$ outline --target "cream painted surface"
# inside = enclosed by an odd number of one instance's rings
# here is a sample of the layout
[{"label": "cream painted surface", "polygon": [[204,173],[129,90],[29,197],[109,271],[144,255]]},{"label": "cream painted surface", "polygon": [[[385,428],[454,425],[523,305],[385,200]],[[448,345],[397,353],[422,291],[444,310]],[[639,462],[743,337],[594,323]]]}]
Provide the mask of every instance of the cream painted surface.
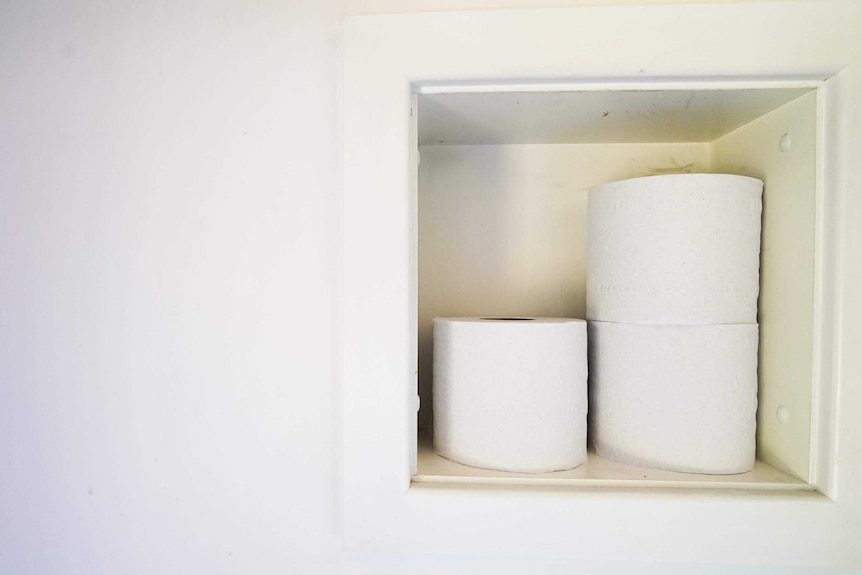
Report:
[{"label": "cream painted surface", "polygon": [[420,425],[427,428],[430,416],[431,366],[431,320],[437,316],[504,316],[508,315],[585,318],[586,222],[587,193],[591,187],[611,181],[654,174],[708,171],[709,149],[707,144],[678,143],[674,144],[580,144],[480,146],[421,146],[419,176],[419,387],[424,406],[420,413]]},{"label": "cream painted surface", "polygon": [[[343,552],[341,329],[342,194],[340,55],[341,16],[366,12],[536,6],[524,0],[401,0],[141,2],[35,0],[0,4],[0,574],[189,574],[193,573],[388,574],[652,573],[819,574],[822,569],[702,564],[711,543],[701,538],[665,544],[673,563],[604,561],[500,544],[515,525],[500,521],[499,499],[468,498],[449,526],[480,519],[486,527],[473,533],[478,543],[497,538],[495,547],[465,545],[459,553]],[[860,318],[858,248],[859,196],[835,199],[848,224],[833,230],[836,244],[854,242],[834,258],[842,262],[848,294],[834,305]],[[859,148],[859,70],[836,81],[830,97],[842,111],[830,118],[843,143]],[[852,464],[839,477],[852,491],[861,445],[852,410],[860,404],[859,390],[847,385],[841,456]],[[586,544],[623,539],[643,557],[652,551],[628,525],[599,523]],[[819,549],[823,562],[854,561],[821,521],[822,534],[801,547]],[[657,531],[680,509],[660,495],[643,511],[658,518]],[[859,357],[850,353],[833,377],[860,381]],[[859,189],[859,176],[846,169],[829,177],[838,189]],[[436,492],[412,508],[415,517],[434,517]],[[555,513],[540,496],[532,526]],[[848,319],[848,349],[859,349],[858,334]],[[777,509],[787,528],[776,530],[774,542],[797,527]],[[601,503],[619,511],[631,503],[622,496]],[[856,163],[854,150],[835,150],[846,166]],[[381,209],[365,223],[371,229],[392,213]],[[548,545],[572,546],[571,536],[562,531]],[[824,67],[806,57],[797,59],[805,72]],[[405,517],[375,511],[395,528]],[[393,135],[370,130],[364,144]],[[767,540],[767,551],[799,555]],[[565,4],[610,4],[614,1],[573,0]],[[648,53],[638,63],[660,62],[659,54]],[[829,505],[818,503],[802,510],[820,513]],[[585,499],[578,514],[598,507]],[[523,500],[516,492],[501,499]]]},{"label": "cream painted surface", "polygon": [[495,0],[491,2],[487,0],[413,0],[407,4],[399,0],[339,0],[340,9],[347,15],[383,14],[394,13],[416,13],[436,11],[460,11],[498,9],[502,8],[513,9],[545,8],[552,7],[590,7],[608,5],[631,6],[642,4],[651,4],[655,5],[723,3],[758,2],[770,2],[775,0],[613,0]]},{"label": "cream painted surface", "polygon": [[[853,506],[862,517],[862,500],[855,497],[862,474],[862,428],[858,416],[862,402],[862,339],[862,259],[862,192],[862,173],[859,169],[859,152],[862,148],[862,62],[857,61],[828,81],[825,101],[826,123],[825,130],[824,219],[823,232],[826,239],[821,256],[823,277],[833,281],[834,289],[827,283],[822,292],[822,304],[826,309],[821,320],[824,327],[822,354],[833,361],[824,361],[820,368],[832,387],[825,389],[818,406],[818,417],[829,422],[828,433],[818,440],[819,450],[827,455],[818,465],[819,481],[836,491],[838,500]],[[831,455],[838,464],[829,465]]]},{"label": "cream painted surface", "polygon": [[[407,250],[410,224],[409,82],[508,79],[608,77],[652,80],[696,74],[726,77],[725,86],[747,77],[830,78],[858,57],[862,5],[854,2],[792,2],[744,5],[651,7],[628,10],[587,9],[367,18],[351,20],[345,30],[345,262],[344,355],[345,539],[350,548],[477,554],[505,551],[515,554],[557,554],[579,559],[616,557],[640,561],[693,561],[857,566],[862,564],[856,527],[862,514],[859,467],[846,459],[858,443],[862,423],[842,417],[837,430],[837,458],[831,460],[839,485],[837,501],[811,494],[759,497],[737,492],[684,494],[599,490],[525,490],[410,488],[410,447],[416,436],[406,412],[415,408],[415,356],[408,332],[416,302],[415,268]],[[850,162],[842,160],[845,145],[856,143],[855,135],[825,131],[827,169],[835,170],[834,202],[856,205],[847,183],[857,182]],[[832,114],[847,115],[861,97],[855,75],[827,90],[826,97],[842,103]],[[858,337],[858,324],[824,315],[822,326],[836,346]],[[841,412],[859,410],[859,396],[842,388],[840,399],[828,389],[826,401],[838,401]],[[846,267],[845,243],[854,237],[841,228],[832,246]],[[841,293],[840,275],[831,275],[821,288],[825,299]],[[372,230],[366,224],[374,208],[385,213]],[[376,337],[370,339],[362,327],[374,323]],[[829,366],[842,374],[843,358]]]},{"label": "cream painted surface", "polygon": [[[760,108],[762,116],[710,143],[521,145],[492,146],[426,145],[421,148],[419,219],[419,394],[425,399],[419,420],[420,428],[431,428],[431,320],[436,316],[519,315],[585,317],[584,305],[586,197],[590,186],[643,175],[679,172],[735,173],[765,180],[759,321],[761,325],[758,427],[758,458],[801,479],[809,479],[814,340],[815,234],[816,93],[812,91],[769,112]],[[662,96],[646,91],[639,100],[626,91],[624,100],[635,108],[615,110],[620,114],[635,116],[638,109],[660,106],[675,110],[708,130],[712,113],[708,105],[691,115],[685,90],[682,98],[673,97],[661,104]],[[448,134],[456,130],[453,120],[437,113],[426,116],[420,104],[420,123],[427,133]],[[751,118],[751,103],[737,108],[727,103],[741,101],[720,90],[724,124]],[[520,120],[500,111],[495,123],[498,134],[517,134]],[[669,119],[652,125],[656,140],[684,137]],[[533,102],[527,93],[517,95],[526,117],[533,114],[528,105],[554,105],[554,97]],[[778,144],[785,133],[791,138],[791,148],[783,152]],[[468,113],[483,100],[483,95],[466,101]],[[690,93],[699,100],[710,101],[709,91]],[[781,99],[763,94],[758,100],[782,103]],[[591,120],[570,115],[572,122],[581,125]],[[565,93],[564,101],[574,105],[578,97]],[[479,134],[491,129],[491,124],[481,124]],[[607,128],[624,140],[620,128]],[[453,98],[446,105],[464,103],[463,99]],[[779,407],[787,421],[778,419]],[[606,101],[618,101],[611,92]],[[593,132],[601,142],[607,137]],[[536,115],[549,114],[543,107]],[[555,128],[548,129],[552,141]]]},{"label": "cream painted surface", "polygon": [[419,145],[460,144],[661,143],[711,141],[812,90],[808,87],[732,90],[694,90],[682,89],[657,91],[645,89],[534,91],[489,92],[482,86],[483,91],[419,94],[420,122]]},{"label": "cream painted surface", "polygon": [[413,478],[413,483],[460,484],[523,486],[546,486],[577,488],[594,487],[639,489],[671,488],[678,489],[738,489],[784,491],[813,491],[816,487],[757,460],[753,470],[745,473],[726,475],[684,473],[625,465],[590,453],[586,462],[572,469],[547,473],[527,473],[505,472],[473,467],[444,458],[436,453],[429,437],[420,437],[417,474]]},{"label": "cream painted surface", "polygon": [[[758,313],[760,328],[759,376],[757,435],[758,458],[804,479],[809,477],[814,320],[816,188],[816,93],[809,93],[711,143],[711,171],[753,176],[764,180],[761,259],[761,289]],[[780,141],[785,133],[790,137],[791,145],[787,151],[780,150]],[[783,406],[786,413],[784,423],[778,418],[778,409]]]}]

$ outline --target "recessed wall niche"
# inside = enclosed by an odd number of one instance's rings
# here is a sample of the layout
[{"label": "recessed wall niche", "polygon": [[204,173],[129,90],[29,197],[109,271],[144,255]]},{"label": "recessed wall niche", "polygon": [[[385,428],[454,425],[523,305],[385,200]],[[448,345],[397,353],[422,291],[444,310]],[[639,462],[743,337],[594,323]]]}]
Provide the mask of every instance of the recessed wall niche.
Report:
[{"label": "recessed wall niche", "polygon": [[[515,484],[582,484],[808,490],[810,486],[811,405],[813,388],[817,179],[817,89],[813,86],[729,87],[713,88],[638,89],[563,91],[434,91],[417,95],[419,159],[418,186],[418,265],[419,449],[415,482]],[[592,456],[587,464],[569,471],[531,475],[482,470],[453,463],[434,454],[430,444],[432,375],[431,320],[438,316],[520,316],[585,317],[586,209],[589,188],[620,179],[671,173],[731,173],[764,179],[761,261],[759,373],[756,468],[750,473],[727,476],[685,474],[628,467]]]}]

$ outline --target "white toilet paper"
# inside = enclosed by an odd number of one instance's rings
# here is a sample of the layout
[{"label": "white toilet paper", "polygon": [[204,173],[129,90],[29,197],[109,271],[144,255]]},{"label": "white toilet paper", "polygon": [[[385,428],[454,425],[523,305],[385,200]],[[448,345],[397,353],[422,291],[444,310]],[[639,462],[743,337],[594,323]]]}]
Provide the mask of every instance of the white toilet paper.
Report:
[{"label": "white toilet paper", "polygon": [[597,455],[623,463],[677,471],[718,474],[741,473],[752,469],[755,457],[758,325],[707,325],[703,326],[639,325],[619,323],[589,322],[590,435]]},{"label": "white toilet paper", "polygon": [[759,262],[762,182],[754,178],[721,174],[675,174],[632,179],[599,186],[590,191],[588,205],[587,318],[593,320],[635,323],[672,324],[756,323],[759,282]]},{"label": "white toilet paper", "polygon": [[572,468],[586,461],[587,369],[587,344],[586,321],[574,319],[544,318],[515,319],[461,318],[435,318],[433,322],[433,373],[434,447],[439,454],[449,459],[475,467],[518,472],[545,472]]}]

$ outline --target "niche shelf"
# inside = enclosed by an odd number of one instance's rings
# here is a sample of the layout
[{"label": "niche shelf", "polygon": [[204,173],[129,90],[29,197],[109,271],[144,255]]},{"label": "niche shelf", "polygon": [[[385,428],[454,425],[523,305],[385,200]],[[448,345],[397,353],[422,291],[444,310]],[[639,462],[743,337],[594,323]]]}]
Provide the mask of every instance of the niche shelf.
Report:
[{"label": "niche shelf", "polygon": [[414,483],[516,486],[596,487],[726,489],[793,491],[814,491],[815,487],[758,459],[752,472],[732,475],[712,475],[676,472],[630,466],[599,457],[590,451],[586,463],[570,470],[533,474],[497,471],[466,466],[435,454],[429,436],[423,434],[419,441],[417,474],[413,476]]}]

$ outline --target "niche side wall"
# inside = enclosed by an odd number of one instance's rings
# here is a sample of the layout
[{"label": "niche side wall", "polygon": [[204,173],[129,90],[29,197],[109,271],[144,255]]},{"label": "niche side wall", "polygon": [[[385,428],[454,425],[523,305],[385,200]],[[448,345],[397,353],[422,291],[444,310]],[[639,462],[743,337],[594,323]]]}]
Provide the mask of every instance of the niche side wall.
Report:
[{"label": "niche side wall", "polygon": [[[761,261],[761,285],[758,314],[760,329],[758,413],[757,424],[757,451],[759,459],[804,480],[809,480],[809,470],[812,382],[814,363],[813,355],[816,193],[816,92],[810,92],[715,140],[710,146],[710,171],[732,173],[764,179]],[[784,133],[790,137],[790,148],[782,152],[779,144]]]}]

